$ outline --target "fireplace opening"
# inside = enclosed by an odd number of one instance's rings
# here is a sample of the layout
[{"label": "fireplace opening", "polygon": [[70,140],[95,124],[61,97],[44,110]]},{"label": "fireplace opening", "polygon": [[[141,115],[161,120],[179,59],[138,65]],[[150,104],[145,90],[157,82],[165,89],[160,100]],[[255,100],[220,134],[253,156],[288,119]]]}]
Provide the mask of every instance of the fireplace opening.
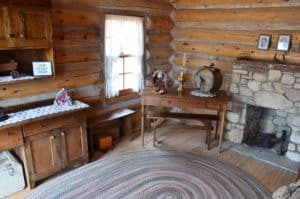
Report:
[{"label": "fireplace opening", "polygon": [[276,151],[278,155],[284,155],[287,150],[290,133],[290,129],[287,125],[286,117],[284,112],[252,105],[247,105],[247,110],[246,123],[244,133],[244,138],[243,140],[247,145],[272,149]]}]

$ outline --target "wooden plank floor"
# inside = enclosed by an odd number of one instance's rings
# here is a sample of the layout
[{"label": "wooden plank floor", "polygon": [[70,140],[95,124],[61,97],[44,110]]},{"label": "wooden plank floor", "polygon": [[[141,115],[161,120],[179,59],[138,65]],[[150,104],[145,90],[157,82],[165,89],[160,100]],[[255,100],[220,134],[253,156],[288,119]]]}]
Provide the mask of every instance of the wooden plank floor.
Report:
[{"label": "wooden plank floor", "polygon": [[[175,125],[158,129],[158,140],[162,143],[159,143],[157,148],[162,149],[180,150],[203,154],[217,158],[229,163],[241,169],[249,175],[253,176],[267,188],[271,193],[279,187],[290,183],[296,180],[296,174],[291,173],[254,159],[250,157],[248,157],[226,150],[219,155],[217,151],[217,144],[215,141],[212,145],[212,149],[208,151],[204,143],[205,137],[205,133],[198,130],[191,126]],[[129,136],[122,138],[115,148],[109,151],[101,157],[108,157],[116,154],[129,152],[146,149],[154,149],[152,145],[152,134],[146,132],[145,139],[145,147],[141,147],[141,136],[130,142]],[[9,198],[21,198],[30,191],[27,189],[17,193]]]},{"label": "wooden plank floor", "polygon": [[[267,188],[271,193],[279,187],[290,183],[296,180],[296,174],[292,173],[265,163],[250,157],[247,157],[231,151],[226,150],[219,155],[217,148],[217,142],[214,142],[211,147],[211,150],[208,151],[204,142],[205,138],[205,133],[200,131],[195,128],[188,126],[181,126],[177,125],[173,126],[161,128],[158,129],[158,140],[162,143],[159,143],[157,148],[162,149],[166,149],[190,151],[192,152],[199,153],[214,157],[222,160],[240,168],[249,175],[253,176]],[[106,157],[116,154],[121,153],[139,150],[142,150],[141,143],[141,138],[139,137],[131,142],[128,138],[123,139],[115,148],[104,155]],[[145,149],[153,149],[152,142],[152,134],[146,132],[145,141]]]}]

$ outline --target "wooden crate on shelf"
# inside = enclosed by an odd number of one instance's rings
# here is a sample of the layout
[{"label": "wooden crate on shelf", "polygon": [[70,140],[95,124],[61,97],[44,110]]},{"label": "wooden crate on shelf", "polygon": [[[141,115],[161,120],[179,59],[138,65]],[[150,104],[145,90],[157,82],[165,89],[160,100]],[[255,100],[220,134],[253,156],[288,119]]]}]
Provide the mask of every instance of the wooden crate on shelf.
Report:
[{"label": "wooden crate on shelf", "polygon": [[111,136],[104,136],[106,137],[102,137],[98,138],[98,149],[101,149],[99,150],[104,151],[109,150],[113,148],[113,137]]},{"label": "wooden crate on shelf", "polygon": [[106,151],[113,148],[114,144],[119,141],[118,140],[120,135],[119,122],[118,120],[100,124],[94,127],[93,128],[93,139],[92,145],[93,151]]}]

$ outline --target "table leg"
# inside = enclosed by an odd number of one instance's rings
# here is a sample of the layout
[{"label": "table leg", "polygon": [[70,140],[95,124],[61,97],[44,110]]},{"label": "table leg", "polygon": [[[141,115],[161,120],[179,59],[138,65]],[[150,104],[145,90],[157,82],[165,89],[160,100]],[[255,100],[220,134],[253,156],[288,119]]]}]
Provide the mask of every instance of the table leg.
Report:
[{"label": "table leg", "polygon": [[158,120],[152,120],[154,121],[153,124],[154,125],[153,130],[153,147],[156,147],[156,121]]},{"label": "table leg", "polygon": [[142,144],[143,148],[144,146],[144,127],[145,129],[144,124],[144,108],[145,110],[144,105],[142,101],[141,112],[141,130]]},{"label": "table leg", "polygon": [[226,109],[224,109],[221,113],[221,119],[220,117],[221,121],[221,124],[219,141],[219,153],[221,153],[222,145],[224,134],[224,129],[225,117]]},{"label": "table leg", "polygon": [[[147,132],[148,129],[151,129],[150,123],[150,119],[146,118],[146,122],[147,122],[145,126],[145,131]],[[149,109],[149,106],[145,106],[145,111],[144,109],[145,113],[148,113]]]},{"label": "table leg", "polygon": [[[31,190],[35,187],[35,180],[31,179],[30,175],[33,170],[32,159],[31,161],[31,156],[30,156],[26,154],[26,149],[28,152],[28,148],[27,150],[24,145],[19,147],[18,147],[14,149],[14,150],[18,156],[21,160],[23,164],[24,168],[24,173],[26,181],[27,187],[30,191]],[[30,149],[29,152],[30,153],[31,153]],[[27,144],[26,142],[25,144]]]}]

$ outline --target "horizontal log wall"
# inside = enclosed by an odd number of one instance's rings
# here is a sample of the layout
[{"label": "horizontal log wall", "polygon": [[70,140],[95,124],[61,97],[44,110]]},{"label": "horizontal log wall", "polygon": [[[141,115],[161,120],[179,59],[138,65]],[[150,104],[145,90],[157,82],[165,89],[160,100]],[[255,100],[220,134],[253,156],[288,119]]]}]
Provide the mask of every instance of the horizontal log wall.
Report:
[{"label": "horizontal log wall", "polygon": [[171,31],[173,29],[174,25],[171,20],[169,15],[163,16],[149,16],[146,22],[147,26],[147,51],[149,56],[147,56],[147,63],[146,61],[148,71],[146,72],[151,75],[154,70],[161,69],[167,72],[171,69],[171,66],[169,60],[173,53],[173,51],[170,45],[172,40]]},{"label": "horizontal log wall", "polygon": [[[197,69],[205,65],[209,65],[213,64],[225,72],[230,74],[232,69],[232,61],[238,58],[247,58],[272,61],[276,53],[278,54],[277,58],[282,59],[284,53],[287,61],[293,63],[300,63],[300,51],[299,47],[300,41],[300,2],[297,0],[199,0],[176,0],[175,5],[176,9],[172,14],[172,18],[175,22],[176,26],[173,30],[174,41],[172,43],[172,47],[176,52],[172,58],[172,62],[175,66],[182,65],[183,54],[186,53],[187,57],[186,68]],[[291,50],[286,53],[275,51],[279,34],[288,34],[292,35],[292,43]],[[269,51],[257,50],[257,45],[259,34],[267,34],[272,35],[271,47]]]},{"label": "horizontal log wall", "polygon": [[[78,99],[98,107],[94,109],[88,114],[90,117],[103,112],[103,106],[105,106],[103,94],[104,73],[103,66],[104,40],[104,19],[105,13],[116,13],[132,15],[145,16],[147,27],[146,33],[147,39],[146,50],[147,48],[147,63],[146,72],[150,72],[155,68],[166,66],[170,68],[168,59],[173,53],[170,46],[171,38],[170,31],[174,26],[169,16],[173,8],[170,4],[154,0],[125,0],[117,1],[111,0],[107,1],[87,0],[52,0],[52,16],[53,30],[54,56],[56,72],[56,78],[52,79],[36,80],[13,84],[0,86],[0,106],[8,106],[51,98],[53,98],[58,90],[63,87],[69,89],[72,93],[73,98]],[[140,101],[134,101],[126,103],[121,103],[123,106],[129,106],[133,107]],[[120,108],[117,104],[105,108],[111,112],[111,107]]]}]

